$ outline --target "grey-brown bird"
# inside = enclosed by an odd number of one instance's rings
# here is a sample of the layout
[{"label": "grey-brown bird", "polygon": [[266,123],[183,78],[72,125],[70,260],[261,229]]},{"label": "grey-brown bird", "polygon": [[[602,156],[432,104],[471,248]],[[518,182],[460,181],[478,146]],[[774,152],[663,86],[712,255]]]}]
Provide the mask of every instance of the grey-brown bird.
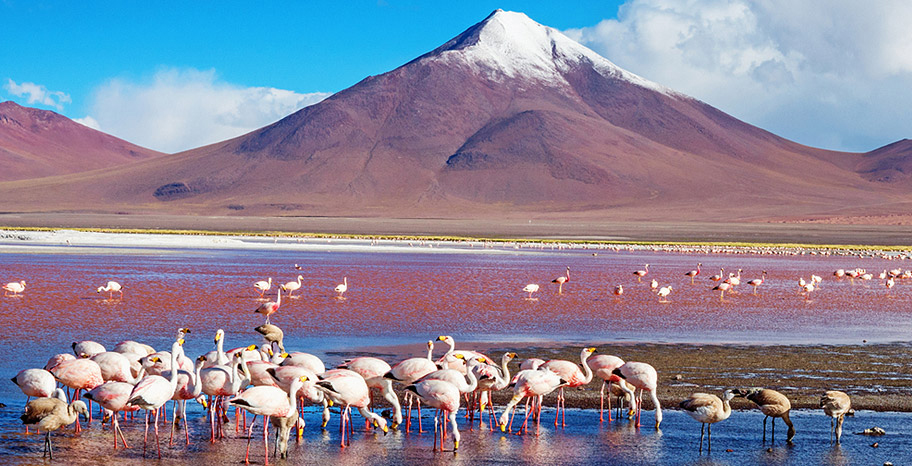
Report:
[{"label": "grey-brown bird", "polygon": [[835,432],[836,444],[840,443],[843,422],[845,414],[851,409],[851,403],[850,398],[846,393],[839,391],[827,391],[822,397],[819,404],[827,416],[831,417],[831,441]]},{"label": "grey-brown bird", "polygon": [[767,418],[773,418],[772,425],[772,436],[771,441],[774,441],[775,423],[775,418],[781,418],[788,427],[787,442],[791,443],[796,432],[789,416],[791,407],[790,403],[787,397],[778,391],[762,388],[751,388],[734,390],[735,396],[744,397],[755,403],[760,408],[761,412],[765,415],[764,420],[763,441],[765,442],[765,435]]},{"label": "grey-brown bird", "polygon": [[53,460],[53,453],[50,438],[50,433],[61,428],[69,425],[76,421],[79,413],[88,418],[88,410],[85,403],[79,399],[68,404],[60,398],[66,398],[61,389],[56,389],[54,397],[37,398],[26,405],[25,412],[20,418],[25,425],[36,425],[45,431],[44,456],[49,456]]},{"label": "grey-brown bird", "polygon": [[255,331],[263,335],[265,340],[270,343],[277,343],[280,351],[285,353],[284,343],[283,345],[284,334],[281,328],[273,324],[264,324],[255,328]]},{"label": "grey-brown bird", "polygon": [[708,424],[708,451],[711,451],[711,425],[729,418],[731,414],[731,408],[729,402],[735,395],[732,390],[726,390],[721,399],[717,396],[713,394],[701,393],[695,393],[680,403],[679,407],[694,419],[701,423],[701,434],[699,451],[702,452],[702,448],[704,436],[704,429]]}]

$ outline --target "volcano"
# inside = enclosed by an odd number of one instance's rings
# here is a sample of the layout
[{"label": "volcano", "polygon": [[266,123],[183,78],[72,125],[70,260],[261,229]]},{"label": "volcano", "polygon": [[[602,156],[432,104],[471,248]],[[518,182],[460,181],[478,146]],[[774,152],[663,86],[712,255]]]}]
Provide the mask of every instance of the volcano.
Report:
[{"label": "volcano", "polygon": [[158,212],[179,214],[485,218],[522,217],[590,217],[630,220],[734,221],[905,212],[912,197],[906,175],[908,145],[867,154],[835,152],[800,145],[732,117],[704,103],[626,71],[554,29],[538,24],[523,14],[498,10],[445,44],[392,71],[367,78],[317,104],[305,108],[273,124],[234,139],[176,154],[107,169],[0,185],[0,196],[15,198],[22,211],[82,211],[90,204],[95,212]]}]

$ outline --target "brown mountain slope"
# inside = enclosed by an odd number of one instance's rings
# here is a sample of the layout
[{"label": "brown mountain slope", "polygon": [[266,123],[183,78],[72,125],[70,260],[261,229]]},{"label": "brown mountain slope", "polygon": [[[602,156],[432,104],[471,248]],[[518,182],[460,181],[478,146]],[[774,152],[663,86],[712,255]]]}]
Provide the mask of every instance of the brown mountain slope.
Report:
[{"label": "brown mountain slope", "polygon": [[[513,217],[583,215],[620,219],[732,220],[850,214],[855,211],[893,213],[911,200],[907,187],[872,182],[857,173],[853,165],[862,155],[830,152],[801,146],[733,118],[708,105],[628,73],[555,30],[539,25],[522,14],[498,11],[449,42],[389,73],[372,77],[262,129],[222,143],[114,169],[46,179],[38,183],[0,183],[0,193],[16,197],[22,210],[76,210],[263,215],[391,216],[424,217]],[[90,200],[89,204],[73,202],[74,195]]]},{"label": "brown mountain slope", "polygon": [[54,112],[21,106],[11,101],[0,103],[0,167],[0,182],[66,174],[116,166],[162,155],[161,153],[140,147],[77,123]]}]

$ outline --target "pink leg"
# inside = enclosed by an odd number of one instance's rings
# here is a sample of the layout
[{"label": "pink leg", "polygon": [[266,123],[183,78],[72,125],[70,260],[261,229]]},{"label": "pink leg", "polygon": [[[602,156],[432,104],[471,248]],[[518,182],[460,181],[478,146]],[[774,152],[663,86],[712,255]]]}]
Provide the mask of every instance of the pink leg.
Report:
[{"label": "pink leg", "polygon": [[255,416],[254,418],[250,424],[248,430],[248,439],[245,457],[245,464],[249,464],[249,452],[252,435],[252,430],[255,423]]},{"label": "pink leg", "polygon": [[159,414],[160,413],[156,412],[155,424],[154,428],[155,432],[155,436],[158,455],[158,458],[161,459],[160,443],[159,436],[158,424],[159,420]]},{"label": "pink leg", "polygon": [[150,412],[149,410],[146,410],[145,422],[144,439],[143,453],[143,457],[145,457],[147,445],[147,438],[149,422]]},{"label": "pink leg", "polygon": [[265,462],[264,464],[268,466],[268,456],[269,458],[268,451],[268,434],[269,416],[266,416],[264,420],[263,438],[264,442],[265,458]]}]

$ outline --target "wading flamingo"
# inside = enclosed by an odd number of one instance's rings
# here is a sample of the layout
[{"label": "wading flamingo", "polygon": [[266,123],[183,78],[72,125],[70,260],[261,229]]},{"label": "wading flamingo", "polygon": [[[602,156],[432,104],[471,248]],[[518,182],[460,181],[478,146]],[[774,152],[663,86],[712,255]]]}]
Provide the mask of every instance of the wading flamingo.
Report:
[{"label": "wading flamingo", "polygon": [[[17,282],[11,282],[6,284],[2,287],[4,291],[4,296],[16,296],[23,292],[26,285],[26,281],[21,281]],[[11,295],[8,293],[14,293]]]},{"label": "wading flamingo", "polygon": [[763,442],[765,442],[766,422],[769,417],[773,418],[772,425],[772,440],[774,443],[775,421],[776,418],[781,418],[788,427],[787,437],[786,442],[791,443],[796,432],[789,416],[791,407],[790,403],[787,397],[781,393],[775,390],[760,388],[751,388],[749,389],[740,389],[734,391],[736,396],[745,397],[757,405],[765,416],[763,423]]},{"label": "wading flamingo", "polygon": [[657,385],[657,373],[653,366],[646,363],[636,362],[628,362],[611,372],[625,380],[639,390],[637,397],[633,400],[636,406],[636,426],[639,427],[641,417],[643,392],[648,391],[655,406],[655,427],[658,429],[662,420],[662,414],[661,407],[656,393]]},{"label": "wading flamingo", "polygon": [[659,302],[665,303],[669,302],[667,300],[667,296],[673,291],[673,287],[671,286],[666,286],[658,290],[657,295],[659,296],[660,300]]},{"label": "wading flamingo", "polygon": [[539,291],[540,286],[536,284],[528,284],[521,290],[524,292],[528,293],[528,299],[532,299],[532,294],[538,291]]},{"label": "wading flamingo", "polygon": [[49,456],[53,461],[53,453],[50,438],[50,433],[75,422],[79,413],[87,417],[88,410],[84,402],[80,400],[76,400],[69,404],[56,397],[39,398],[28,403],[24,414],[19,417],[25,426],[37,424],[38,428],[45,430],[44,456]]},{"label": "wading flamingo", "polygon": [[711,424],[723,421],[729,418],[731,414],[730,400],[735,396],[732,390],[726,390],[721,399],[717,395],[702,393],[695,393],[679,404],[680,408],[694,419],[701,423],[701,433],[699,451],[702,452],[702,448],[704,435],[704,428],[708,426],[707,433],[708,446],[707,451],[711,451]]},{"label": "wading flamingo", "polygon": [[[558,395],[557,408],[554,425],[566,426],[565,417],[565,409],[564,386],[572,388],[582,386],[590,383],[593,377],[593,373],[587,362],[589,357],[596,352],[596,348],[592,347],[588,347],[583,349],[580,354],[582,369],[576,364],[570,361],[564,360],[550,360],[540,367],[549,370],[560,376],[559,377],[567,383],[561,386]],[[563,416],[559,424],[558,419],[563,411]]]},{"label": "wading flamingo", "polygon": [[[288,392],[273,386],[256,386],[248,389],[228,401],[228,403],[254,414],[264,417],[263,428],[263,436],[265,455],[265,464],[269,465],[268,442],[268,427],[271,418],[274,424],[277,419],[289,418],[296,422],[298,416],[296,402],[296,394],[306,381],[306,376],[300,376],[292,382]],[[286,430],[277,432],[277,450],[281,441],[283,447],[280,452],[282,458],[287,458],[287,444],[290,428]],[[254,422],[251,422],[248,431],[248,439],[245,463],[249,464],[249,450]],[[290,426],[290,422],[282,424]]]},{"label": "wading flamingo", "polygon": [[747,284],[753,287],[753,294],[757,294],[757,288],[761,285],[762,285],[765,280],[765,277],[767,273],[766,271],[762,271],[761,278],[748,281]]},{"label": "wading flamingo", "polygon": [[118,413],[122,411],[127,412],[137,411],[139,408],[127,404],[135,385],[125,382],[111,381],[98,386],[84,394],[83,397],[96,402],[106,410],[106,416],[111,415],[114,437],[114,449],[117,450],[118,438],[119,433],[124,448],[129,448],[126,442],[118,421]]},{"label": "wading flamingo", "polygon": [[[433,347],[434,347],[433,341],[428,341],[427,345],[428,349],[427,357],[423,358],[418,357],[406,359],[393,366],[390,371],[383,375],[385,378],[400,382],[406,385],[412,384],[426,375],[438,369],[432,358]],[[409,405],[406,420],[406,430],[410,430],[412,404],[414,397],[408,396]],[[419,424],[419,433],[421,430],[420,399],[417,405]]]},{"label": "wading flamingo", "polygon": [[155,422],[154,429],[159,459],[161,458],[158,423],[160,408],[166,404],[172,397],[177,387],[177,377],[178,357],[182,352],[183,339],[179,339],[172,344],[171,351],[171,370],[169,379],[156,375],[146,376],[135,386],[127,403],[146,410],[143,457],[145,456],[150,412],[155,411]]},{"label": "wading flamingo", "polygon": [[559,286],[559,294],[562,294],[562,288],[563,284],[570,281],[570,268],[568,265],[566,268],[566,275],[564,276],[560,276],[552,280],[552,283],[557,283]]},{"label": "wading flamingo", "polygon": [[698,263],[697,269],[685,273],[684,275],[690,277],[691,279],[691,284],[694,284],[694,280],[696,276],[698,276],[701,272],[702,263]]},{"label": "wading flamingo", "polygon": [[347,291],[348,287],[347,281],[347,277],[344,277],[343,282],[343,283],[337,285],[334,290],[338,295],[337,298],[342,298],[345,292]]},{"label": "wading flamingo", "polygon": [[[450,421],[454,443],[454,452],[458,450],[461,437],[458,428],[456,417],[460,402],[460,393],[457,387],[449,382],[441,380],[425,380],[406,387],[406,389],[415,394],[427,405],[437,409],[439,413],[435,418],[435,430],[434,449],[437,449],[438,430],[439,430],[440,449],[442,452],[446,431],[446,420]],[[442,427],[439,421],[441,413],[444,419]]]},{"label": "wading flamingo", "polygon": [[352,428],[351,417],[351,407],[357,408],[363,417],[384,432],[384,434],[388,433],[387,423],[385,419],[369,410],[370,402],[369,388],[361,375],[353,371],[345,369],[335,369],[320,375],[321,380],[316,383],[316,388],[324,392],[327,397],[335,403],[341,405],[341,422],[340,429],[342,433],[341,446],[350,445],[350,437]]},{"label": "wading flamingo", "polygon": [[115,281],[108,281],[106,285],[101,287],[97,287],[97,293],[108,292],[109,294],[109,299],[113,299],[113,293],[115,292],[119,293],[119,296],[122,300],[123,296],[123,288],[121,284]]},{"label": "wading flamingo", "polygon": [[264,297],[265,292],[271,289],[272,283],[272,277],[270,277],[265,281],[258,281],[253,284],[254,288],[258,290],[260,298]]},{"label": "wading flamingo", "polygon": [[287,292],[287,296],[289,299],[292,298],[292,293],[297,290],[301,288],[302,284],[303,276],[298,274],[297,281],[288,282],[280,287]]},{"label": "wading flamingo", "polygon": [[611,414],[611,397],[610,388],[612,384],[618,387],[626,393],[633,399],[634,393],[627,386],[619,376],[612,374],[614,370],[622,366],[624,362],[621,358],[611,355],[596,355],[588,359],[586,363],[592,371],[594,376],[603,380],[600,390],[600,422],[604,421],[603,413],[604,409],[604,399],[607,388],[609,392],[608,401],[608,406],[609,422],[613,421]]},{"label": "wading flamingo", "polygon": [[262,314],[266,316],[266,320],[265,323],[269,323],[270,316],[279,310],[279,308],[281,305],[281,289],[277,289],[277,300],[274,302],[267,302],[260,305],[254,312]]},{"label": "wading flamingo", "polygon": [[649,264],[645,264],[644,269],[635,271],[633,273],[637,278],[637,283],[641,282],[642,277],[646,276],[648,273]]},{"label": "wading flamingo", "polygon": [[849,397],[846,393],[839,391],[827,391],[821,399],[819,405],[823,408],[826,415],[831,418],[831,442],[835,433],[836,444],[840,443],[843,422],[845,414],[851,409],[851,401]]},{"label": "wading flamingo", "polygon": [[530,414],[534,413],[537,424],[540,420],[541,401],[543,397],[566,383],[555,373],[547,369],[537,370],[528,369],[519,371],[511,383],[513,387],[513,396],[505,408],[499,419],[501,432],[512,431],[512,419],[509,414],[524,397],[535,397],[530,410],[528,404],[526,408],[525,419],[519,431],[525,432],[527,427]]}]

